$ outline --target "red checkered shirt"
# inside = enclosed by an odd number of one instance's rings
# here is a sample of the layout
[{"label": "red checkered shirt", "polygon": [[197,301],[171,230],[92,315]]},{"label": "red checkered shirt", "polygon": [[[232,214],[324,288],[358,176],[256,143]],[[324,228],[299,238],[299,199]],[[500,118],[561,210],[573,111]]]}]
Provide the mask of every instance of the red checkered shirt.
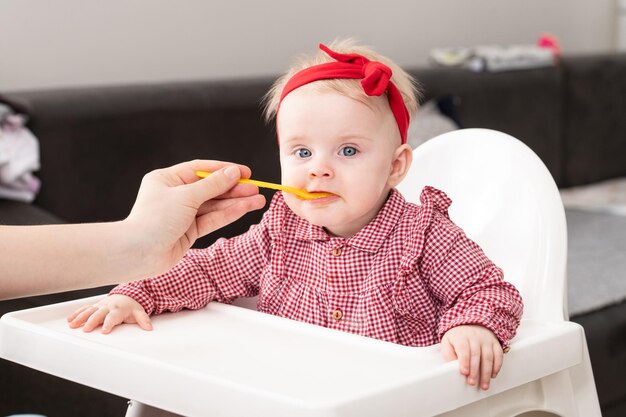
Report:
[{"label": "red checkered shirt", "polygon": [[450,221],[447,212],[451,200],[441,191],[427,186],[421,193],[421,206],[406,202],[399,192],[392,190],[387,201],[375,218],[355,235],[348,239],[332,236],[293,213],[286,204],[281,193],[276,193],[261,222],[245,233],[232,239],[221,239],[206,249],[191,249],[173,269],[161,276],[118,286],[110,293],[128,295],[142,304],[148,314],[201,308],[211,301],[230,302],[239,297],[259,296],[257,310],[279,316],[410,346],[425,346],[439,342],[444,333],[452,327],[464,324],[479,324],[492,330],[505,347],[518,327],[522,311],[522,300],[518,291],[503,279],[502,271],[488,259],[478,245],[469,239],[460,228]]}]

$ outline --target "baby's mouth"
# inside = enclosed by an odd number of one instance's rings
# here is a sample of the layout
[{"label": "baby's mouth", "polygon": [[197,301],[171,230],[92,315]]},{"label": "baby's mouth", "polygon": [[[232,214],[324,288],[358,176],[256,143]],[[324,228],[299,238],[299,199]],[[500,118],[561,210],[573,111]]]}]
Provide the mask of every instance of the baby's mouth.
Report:
[{"label": "baby's mouth", "polygon": [[322,190],[307,190],[308,194],[309,192],[313,197],[308,201],[316,202],[320,202],[327,201],[330,199],[338,198],[339,196],[337,194]]}]

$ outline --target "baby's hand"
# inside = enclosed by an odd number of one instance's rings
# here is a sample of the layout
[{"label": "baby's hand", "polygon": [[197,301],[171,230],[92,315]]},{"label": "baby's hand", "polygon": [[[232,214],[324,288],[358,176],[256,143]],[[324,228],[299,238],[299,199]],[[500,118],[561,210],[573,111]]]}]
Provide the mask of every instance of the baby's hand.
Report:
[{"label": "baby's hand", "polygon": [[444,360],[449,361],[458,359],[460,372],[467,377],[467,384],[476,385],[480,379],[480,387],[484,390],[489,389],[490,379],[496,377],[501,368],[503,360],[503,350],[498,340],[493,332],[485,327],[478,325],[461,325],[450,329],[444,335],[441,342]]},{"label": "baby's hand", "polygon": [[152,325],[149,317],[142,306],[136,301],[130,297],[124,295],[114,294],[103,299],[94,305],[84,306],[72,313],[67,319],[71,328],[77,328],[83,326],[83,331],[89,332],[96,328],[102,324],[102,334],[108,334],[117,325],[124,323],[136,323],[145,330],[152,330]]}]

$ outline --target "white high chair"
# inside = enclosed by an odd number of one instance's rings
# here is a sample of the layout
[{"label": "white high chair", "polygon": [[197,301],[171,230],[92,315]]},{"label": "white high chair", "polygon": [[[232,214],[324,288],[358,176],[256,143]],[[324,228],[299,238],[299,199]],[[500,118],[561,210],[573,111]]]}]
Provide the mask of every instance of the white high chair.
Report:
[{"label": "white high chair", "polygon": [[[446,384],[437,386],[438,376],[434,374],[431,392],[415,392],[416,396],[431,398],[441,403],[431,408],[441,410],[461,406],[437,416],[444,417],[537,417],[541,416],[594,417],[601,415],[582,326],[567,321],[566,278],[567,238],[565,216],[558,190],[548,170],[537,156],[523,143],[504,133],[483,129],[466,129],[444,134],[415,149],[413,164],[406,178],[398,188],[407,200],[419,203],[420,193],[424,186],[430,185],[444,190],[453,201],[449,216],[474,240],[480,244],[490,258],[504,270],[506,279],[516,285],[523,297],[525,306],[522,326],[512,345],[515,354],[528,355],[508,363],[509,355],[505,356],[505,370],[500,380],[494,381],[491,391],[482,392],[457,383],[450,398],[440,391]],[[154,409],[131,413],[132,407],[126,417],[161,417]],[[363,407],[360,416],[379,415]],[[238,305],[254,308],[250,300],[241,300]],[[428,411],[414,414],[408,411],[402,415],[433,415]],[[568,355],[570,363],[559,361]],[[532,366],[523,367],[525,361],[532,362]],[[501,381],[507,388],[497,387]],[[533,373],[541,376],[528,378]]]},{"label": "white high chair", "polygon": [[448,133],[426,143],[415,150],[413,166],[401,189],[409,200],[417,201],[424,184],[441,188],[454,200],[449,214],[504,272],[506,279],[517,285],[525,301],[525,313],[500,373],[486,392],[466,384],[456,362],[443,362],[440,345],[418,348],[408,347],[273,316],[237,306],[211,303],[203,309],[153,316],[154,332],[145,332],[135,325],[121,326],[109,335],[70,329],[65,318],[78,307],[98,301],[97,297],[9,313],[0,318],[0,357],[101,390],[134,400],[128,417],[166,416],[170,413],[194,417],[216,416],[329,417],[431,416],[524,417],[539,416],[588,417],[601,416],[582,326],[567,321],[565,297],[566,233],[564,212],[555,183],[539,158],[522,143],[505,134],[487,130],[473,129]]},{"label": "white high chair", "polygon": [[[512,345],[513,350],[531,339],[539,337],[536,354],[524,359],[546,372],[541,377],[521,384],[512,381],[527,372],[527,368],[507,369],[513,387],[495,395],[489,394],[441,416],[564,416],[592,417],[601,415],[584,334],[582,327],[568,321],[566,281],[567,236],[565,214],[558,190],[548,170],[538,157],[523,143],[505,133],[484,129],[465,129],[441,135],[416,148],[412,166],[406,178],[398,188],[408,201],[419,202],[420,191],[427,184],[445,191],[453,202],[449,211],[451,219],[467,233],[504,272],[505,279],[515,285],[521,293],[524,301],[522,325]],[[569,353],[576,354],[576,362],[570,366],[549,369],[556,358]],[[536,331],[545,326],[553,327],[553,331],[546,333]],[[568,341],[563,334],[573,332],[578,336]],[[504,367],[510,366],[505,355]]]}]

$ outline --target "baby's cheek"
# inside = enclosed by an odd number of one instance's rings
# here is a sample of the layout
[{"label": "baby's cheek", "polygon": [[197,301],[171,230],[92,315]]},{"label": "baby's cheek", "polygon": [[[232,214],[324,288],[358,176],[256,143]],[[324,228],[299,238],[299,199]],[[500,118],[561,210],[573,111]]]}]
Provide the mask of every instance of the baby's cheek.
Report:
[{"label": "baby's cheek", "polygon": [[285,202],[290,209],[295,213],[301,216],[301,200],[299,199],[294,195],[289,193],[283,192],[282,194]]}]

